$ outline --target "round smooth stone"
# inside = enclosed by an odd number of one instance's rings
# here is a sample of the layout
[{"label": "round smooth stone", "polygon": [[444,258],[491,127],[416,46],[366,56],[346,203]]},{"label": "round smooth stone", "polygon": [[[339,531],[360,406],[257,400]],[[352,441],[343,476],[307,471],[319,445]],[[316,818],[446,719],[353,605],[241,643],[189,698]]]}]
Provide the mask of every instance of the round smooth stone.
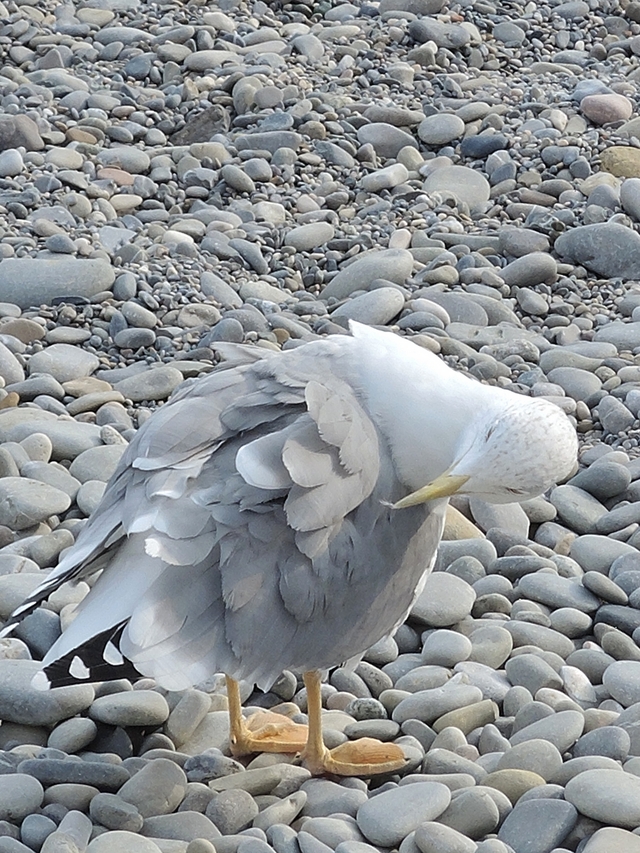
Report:
[{"label": "round smooth stone", "polygon": [[479,172],[466,166],[453,165],[434,169],[428,176],[424,184],[424,190],[428,193],[446,192],[452,194],[461,202],[467,205],[472,212],[483,209],[490,196],[490,185],[486,178]]},{"label": "round smooth stone", "polygon": [[456,664],[469,658],[472,650],[472,645],[470,640],[462,634],[455,631],[441,629],[431,633],[425,641],[422,652],[422,658],[426,664],[436,665],[446,667],[452,667]]},{"label": "round smooth stone", "polygon": [[343,786],[331,781],[322,779],[310,779],[300,787],[307,795],[307,802],[303,810],[303,815],[311,817],[328,817],[337,813],[345,814],[355,817],[359,809],[363,804],[368,802],[366,793],[362,790],[357,788],[347,789]]},{"label": "round smooth stone", "polygon": [[187,791],[187,779],[183,770],[174,762],[168,759],[160,758],[154,760],[140,770],[119,789],[118,794],[122,799],[135,806],[144,818],[173,812],[182,801]]},{"label": "round smooth stone", "polygon": [[601,726],[582,735],[573,748],[574,757],[593,756],[603,756],[624,762],[628,756],[631,744],[629,734],[623,728],[616,726]]},{"label": "round smooth stone", "polygon": [[576,776],[567,783],[565,790],[565,798],[577,808],[579,812],[587,817],[609,825],[632,829],[640,825],[640,777],[622,771],[603,769],[591,769]]},{"label": "round smooth stone", "polygon": [[515,804],[523,794],[533,788],[545,784],[545,780],[538,774],[528,770],[512,769],[505,769],[495,771],[487,775],[482,784],[488,787],[495,788],[507,796],[511,803]]},{"label": "round smooth stone", "polygon": [[434,822],[425,822],[416,829],[414,838],[416,846],[423,853],[476,853],[476,843],[449,826]]},{"label": "round smooth stone", "polygon": [[160,853],[160,848],[150,839],[132,832],[126,831],[113,831],[103,833],[92,840],[86,849],[88,853],[115,853],[115,851],[127,851],[127,853]]},{"label": "round smooth stone", "polygon": [[284,238],[285,245],[293,247],[297,251],[310,251],[319,247],[333,239],[334,235],[334,229],[331,224],[324,222],[318,222],[299,226],[289,231]]},{"label": "round smooth stone", "polygon": [[166,700],[157,692],[150,690],[136,690],[111,694],[97,698],[92,704],[89,710],[90,717],[99,722],[117,726],[158,726],[165,722],[169,716],[170,710]]},{"label": "round smooth stone", "polygon": [[497,765],[497,770],[512,769],[518,769],[531,771],[537,774],[547,781],[555,775],[562,765],[562,756],[556,747],[548,741],[540,739],[533,739],[514,746],[501,757]]},{"label": "round smooth stone", "polygon": [[28,815],[37,811],[42,803],[44,796],[44,790],[42,784],[36,779],[24,773],[13,773],[0,776],[0,820],[19,823]]},{"label": "round smooth stone", "polygon": [[425,144],[432,147],[441,147],[462,136],[465,130],[465,125],[462,119],[455,115],[446,113],[437,113],[424,119],[418,127],[418,135]]},{"label": "round smooth stone", "polygon": [[480,791],[477,786],[470,789],[462,789],[452,792],[452,799],[448,808],[440,815],[438,822],[450,827],[461,833],[468,838],[476,840],[494,831],[500,822],[500,812],[492,794],[483,787]]},{"label": "round smooth stone", "polygon": [[611,664],[604,673],[602,681],[612,697],[622,705],[628,707],[640,701],[640,661],[620,660]]},{"label": "round smooth stone", "polygon": [[558,799],[533,799],[517,803],[500,828],[498,838],[515,849],[519,849],[523,839],[527,839],[527,853],[544,853],[560,846],[562,842],[573,829],[578,821],[578,812],[572,804]]},{"label": "round smooth stone", "polygon": [[581,853],[640,853],[640,837],[634,833],[615,827],[603,827],[595,832],[588,840]]},{"label": "round smooth stone", "polygon": [[412,607],[410,616],[417,621],[432,627],[447,627],[460,621],[470,614],[476,597],[476,593],[471,586],[461,579],[453,575],[443,572],[433,572],[428,578],[424,588]]},{"label": "round smooth stone", "polygon": [[375,845],[386,847],[398,846],[406,836],[425,822],[435,820],[450,804],[451,794],[447,786],[434,782],[417,782],[410,785],[395,788],[372,797],[358,809],[356,818],[358,827],[368,841]]},{"label": "round smooth stone", "polygon": [[510,655],[513,647],[513,640],[509,632],[498,625],[484,625],[475,629],[470,636],[472,648],[469,660],[477,662],[497,669],[501,667]]},{"label": "round smooth stone", "polygon": [[529,740],[540,738],[548,741],[554,745],[560,753],[564,753],[578,740],[584,729],[584,716],[581,712],[572,710],[564,710],[548,716],[518,730],[510,739],[511,745],[515,746]]}]

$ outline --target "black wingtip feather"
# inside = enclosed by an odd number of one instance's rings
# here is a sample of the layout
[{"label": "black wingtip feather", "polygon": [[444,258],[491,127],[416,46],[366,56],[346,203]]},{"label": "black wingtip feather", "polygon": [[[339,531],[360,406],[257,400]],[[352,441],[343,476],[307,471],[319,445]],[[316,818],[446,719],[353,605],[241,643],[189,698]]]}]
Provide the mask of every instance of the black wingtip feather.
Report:
[{"label": "black wingtip feather", "polygon": [[[141,675],[127,658],[122,655],[122,663],[111,663],[105,659],[106,648],[109,643],[118,649],[122,633],[126,625],[126,621],[97,634],[85,643],[69,652],[45,667],[43,671],[52,688],[127,678],[133,681],[140,679]],[[77,674],[77,670],[86,670],[86,676]],[[76,669],[76,675],[71,671]]]}]

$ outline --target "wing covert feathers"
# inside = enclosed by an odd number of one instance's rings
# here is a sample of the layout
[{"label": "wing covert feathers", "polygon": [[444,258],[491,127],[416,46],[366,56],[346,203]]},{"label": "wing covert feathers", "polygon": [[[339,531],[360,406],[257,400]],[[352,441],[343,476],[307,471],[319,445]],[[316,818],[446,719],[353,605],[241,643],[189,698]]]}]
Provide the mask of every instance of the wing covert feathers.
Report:
[{"label": "wing covert feathers", "polygon": [[[406,510],[389,534],[387,501],[397,499],[399,487],[387,445],[357,395],[350,345],[331,340],[296,349],[283,356],[235,352],[235,366],[215,371],[183,387],[145,423],[125,452],[100,504],[56,570],[16,612],[13,622],[19,621],[65,581],[86,576],[106,566],[76,616],[44,660],[45,672],[53,684],[71,684],[75,677],[107,678],[131,665],[169,689],[181,689],[221,671],[268,687],[285,667],[297,670],[329,666],[365,649],[379,637],[380,624],[388,620],[386,595],[394,582],[388,572],[368,573],[382,559],[395,566],[424,521],[424,509]],[[358,624],[363,608],[368,608],[368,627],[363,634]],[[416,585],[425,566],[412,564]]]}]

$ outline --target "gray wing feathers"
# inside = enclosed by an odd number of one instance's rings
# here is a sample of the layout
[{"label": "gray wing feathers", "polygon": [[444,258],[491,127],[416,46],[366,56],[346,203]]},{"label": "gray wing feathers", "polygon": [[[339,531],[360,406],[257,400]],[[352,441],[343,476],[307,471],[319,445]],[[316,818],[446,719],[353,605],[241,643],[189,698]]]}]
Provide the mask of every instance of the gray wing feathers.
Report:
[{"label": "gray wing feathers", "polygon": [[[398,485],[388,449],[349,384],[338,376],[348,374],[348,366],[340,365],[341,345],[324,342],[321,350],[311,344],[284,357],[249,359],[233,369],[216,371],[180,390],[147,422],[126,451],[102,501],[69,554],[45,585],[48,593],[70,577],[87,575],[108,544],[114,555],[67,632],[55,644],[48,657],[53,660],[99,632],[128,620],[120,642],[121,650],[143,674],[152,676],[169,689],[180,689],[221,671],[269,686],[283,668],[323,668],[351,656],[379,638],[389,572],[380,567],[381,555],[394,566],[423,521],[424,508],[404,510],[396,534],[374,533],[378,521],[391,511],[382,502],[398,498]],[[370,603],[367,630],[357,633],[358,614]],[[372,575],[366,560],[353,558],[359,550],[371,556]],[[422,571],[421,561],[414,558],[415,585]]]}]

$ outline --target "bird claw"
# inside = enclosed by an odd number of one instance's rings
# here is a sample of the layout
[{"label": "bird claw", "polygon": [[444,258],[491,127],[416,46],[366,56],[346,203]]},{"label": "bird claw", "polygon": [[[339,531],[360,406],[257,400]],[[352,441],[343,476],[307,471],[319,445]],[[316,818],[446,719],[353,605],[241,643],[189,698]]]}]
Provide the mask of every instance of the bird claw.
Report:
[{"label": "bird claw", "polygon": [[362,738],[347,742],[331,750],[326,749],[318,756],[301,753],[301,764],[314,775],[332,774],[342,776],[368,777],[396,772],[406,767],[408,762],[403,750],[395,744],[381,742],[371,738]]},{"label": "bird claw", "polygon": [[267,711],[258,711],[242,721],[241,731],[237,736],[231,738],[231,751],[234,756],[238,757],[258,752],[279,753],[299,753],[304,747],[307,740],[308,730],[306,726],[294,723],[288,718],[282,715]]}]

